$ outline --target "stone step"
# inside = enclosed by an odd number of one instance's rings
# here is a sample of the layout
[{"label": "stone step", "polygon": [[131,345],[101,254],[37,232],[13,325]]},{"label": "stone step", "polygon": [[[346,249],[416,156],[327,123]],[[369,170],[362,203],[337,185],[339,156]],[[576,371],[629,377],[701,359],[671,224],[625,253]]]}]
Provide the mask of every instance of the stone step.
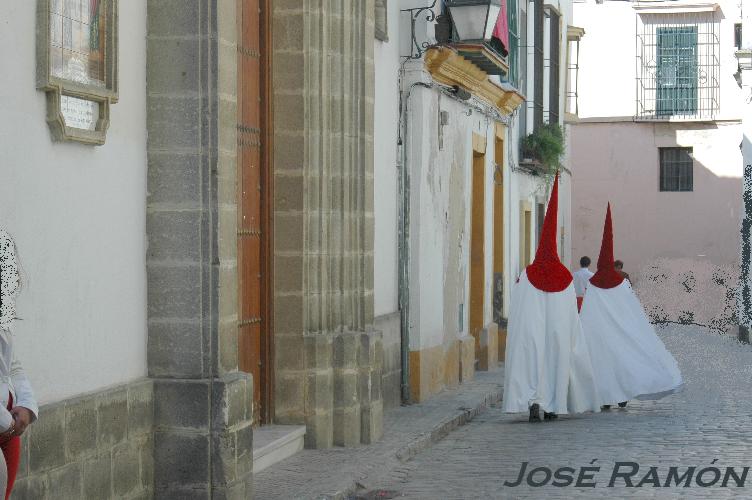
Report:
[{"label": "stone step", "polygon": [[255,474],[281,461],[293,456],[304,448],[305,426],[281,425],[269,425],[254,429],[253,438],[253,468]]}]

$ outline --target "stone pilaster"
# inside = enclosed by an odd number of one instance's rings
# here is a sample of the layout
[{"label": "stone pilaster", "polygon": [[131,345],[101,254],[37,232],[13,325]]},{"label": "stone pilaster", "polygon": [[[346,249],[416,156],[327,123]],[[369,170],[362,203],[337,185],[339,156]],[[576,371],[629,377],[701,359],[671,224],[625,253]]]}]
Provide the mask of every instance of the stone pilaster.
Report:
[{"label": "stone pilaster", "polygon": [[307,423],[307,447],[348,446],[379,439],[381,416],[380,368],[383,348],[377,333],[373,332],[373,80],[374,0],[301,0],[274,3],[274,92],[275,150],[274,161],[275,189],[275,344],[276,348],[275,421],[282,423]]},{"label": "stone pilaster", "polygon": [[249,498],[251,493],[252,463],[252,382],[247,374],[237,372],[237,210],[236,206],[237,82],[236,1],[232,0],[148,0],[147,80],[148,122],[147,276],[148,280],[148,369],[154,381],[154,491],[158,498]]}]

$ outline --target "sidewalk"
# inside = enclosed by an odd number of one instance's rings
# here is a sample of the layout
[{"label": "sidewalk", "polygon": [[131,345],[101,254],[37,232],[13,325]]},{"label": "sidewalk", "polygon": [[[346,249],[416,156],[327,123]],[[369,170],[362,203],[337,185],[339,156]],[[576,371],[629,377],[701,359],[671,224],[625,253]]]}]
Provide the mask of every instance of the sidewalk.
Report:
[{"label": "sidewalk", "polygon": [[500,401],[503,387],[503,368],[488,372],[476,372],[474,380],[461,385],[458,389],[444,392],[424,403],[396,408],[387,412],[384,418],[385,433],[381,441],[373,445],[351,448],[335,448],[323,450],[304,450],[293,457],[267,469],[254,476],[254,496],[257,500],[286,499],[343,499],[353,494],[366,495],[376,484],[382,476],[442,439],[452,430],[467,423],[492,404]]}]

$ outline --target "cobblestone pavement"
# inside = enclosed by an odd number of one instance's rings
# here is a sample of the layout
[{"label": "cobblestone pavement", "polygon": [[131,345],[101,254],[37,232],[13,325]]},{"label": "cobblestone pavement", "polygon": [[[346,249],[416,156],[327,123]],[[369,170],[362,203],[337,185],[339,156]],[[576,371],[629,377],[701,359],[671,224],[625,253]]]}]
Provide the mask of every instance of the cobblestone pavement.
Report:
[{"label": "cobblestone pavement", "polygon": [[[743,489],[730,479],[726,488],[721,486],[727,467],[733,467],[740,475],[745,467],[752,466],[752,396],[749,389],[752,378],[752,347],[740,344],[732,337],[718,335],[702,328],[671,325],[657,330],[680,364],[685,382],[685,391],[654,402],[630,402],[626,409],[613,409],[603,413],[560,417],[558,421],[529,425],[525,416],[504,414],[497,405],[412,460],[395,468],[378,483],[382,489],[409,499],[596,498],[752,498],[752,470]],[[593,466],[602,468],[594,476],[595,487],[586,488],[545,486],[504,487],[504,481],[516,481],[522,462],[529,462],[528,471],[536,467],[575,468],[575,482],[582,467],[588,467],[596,458]],[[660,488],[647,481],[642,487],[627,488],[620,479],[612,489],[608,485],[616,462],[636,462],[641,467],[632,480],[635,486],[656,466]],[[693,466],[697,467],[689,487],[664,486],[671,466],[681,475]],[[713,483],[715,466],[719,469],[721,480],[711,487],[698,487],[696,474],[702,472],[701,482]],[[546,471],[539,471],[533,481],[543,481]]]},{"label": "cobblestone pavement", "polygon": [[335,448],[320,450],[303,450],[294,456],[254,475],[254,498],[258,500],[279,499],[343,498],[352,491],[367,491],[373,489],[374,481],[386,475],[400,464],[429,447],[457,427],[465,424],[501,398],[503,371],[478,372],[473,380],[463,384],[460,389],[445,391],[424,403],[396,408],[385,413],[384,422],[385,431],[383,439],[373,445],[350,448]]}]

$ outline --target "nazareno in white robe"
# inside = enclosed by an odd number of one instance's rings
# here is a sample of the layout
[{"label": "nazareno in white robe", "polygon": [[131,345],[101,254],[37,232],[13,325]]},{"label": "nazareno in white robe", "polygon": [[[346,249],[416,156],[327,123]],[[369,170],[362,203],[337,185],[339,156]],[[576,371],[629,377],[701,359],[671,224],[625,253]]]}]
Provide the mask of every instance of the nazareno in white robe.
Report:
[{"label": "nazareno in white robe", "polygon": [[580,317],[595,375],[599,396],[606,405],[635,399],[649,400],[661,398],[680,389],[683,382],[677,362],[656,334],[628,280],[612,288],[600,288],[592,283],[588,286],[582,307]]},{"label": "nazareno in white robe", "polygon": [[503,411],[512,413],[527,412],[532,403],[538,403],[543,411],[563,414],[600,411],[601,402],[595,385],[590,357],[579,322],[574,285],[570,284],[564,291],[552,293],[544,292],[534,287],[523,272],[518,282],[513,286],[505,357],[505,373],[503,403]]}]

